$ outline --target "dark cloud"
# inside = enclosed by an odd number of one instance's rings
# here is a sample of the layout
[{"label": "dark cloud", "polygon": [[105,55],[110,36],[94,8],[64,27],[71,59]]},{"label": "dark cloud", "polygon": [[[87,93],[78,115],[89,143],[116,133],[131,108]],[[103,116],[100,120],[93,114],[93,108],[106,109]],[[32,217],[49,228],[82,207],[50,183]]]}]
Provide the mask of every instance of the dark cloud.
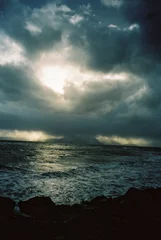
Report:
[{"label": "dark cloud", "polygon": [[[2,113],[3,109],[7,112],[13,114],[16,110],[16,114],[20,114],[22,118],[27,118],[27,119],[31,117],[31,113],[36,111],[40,112],[45,110],[50,112],[51,107],[56,110],[57,109],[56,104],[57,95],[52,91],[48,88],[44,88],[40,83],[33,75],[32,69],[24,65],[20,67],[16,66],[4,65],[6,66],[0,66],[0,98]],[[17,129],[19,125],[16,120]]]},{"label": "dark cloud", "polygon": [[155,1],[155,4],[153,1],[149,0],[141,0],[137,1],[127,1],[125,5],[124,6],[124,10],[128,20],[131,22],[137,22],[140,24],[142,31],[142,46],[144,50],[149,52],[153,55],[155,55],[152,57],[160,58],[161,52],[160,41],[161,43],[161,37],[160,30],[161,32],[161,27],[159,23],[161,20],[161,2],[159,1]]},{"label": "dark cloud", "polygon": [[[27,22],[30,17],[31,12],[32,12],[31,8],[21,4],[17,2],[18,3],[14,3],[10,4],[9,10],[5,14],[1,25],[3,29],[9,36],[13,38],[19,43],[24,46],[27,54],[32,54],[32,55],[36,54],[40,51],[46,50],[46,51],[51,48],[54,44],[56,42],[60,41],[61,39],[61,29],[54,29],[56,28],[50,26],[50,24],[45,26],[42,26],[41,20],[40,18],[38,24],[39,24],[41,28],[40,32],[38,32],[38,34],[30,32],[27,28]],[[32,23],[33,22],[29,23],[32,27]],[[44,17],[43,15],[42,18]]]},{"label": "dark cloud", "polygon": [[10,0],[1,0],[0,3],[0,13],[3,14],[3,13],[7,7],[10,2]]},{"label": "dark cloud", "polygon": [[33,0],[35,1],[31,0],[19,0],[20,2],[21,3],[22,3],[31,7],[40,7],[47,3],[52,2],[54,1],[52,0]]},{"label": "dark cloud", "polygon": [[118,65],[123,65],[128,64],[129,66],[129,61],[131,60],[132,56],[135,51],[138,35],[138,33],[120,31],[116,30],[111,30],[107,29],[106,32],[102,32],[97,35],[93,36],[93,32],[92,34],[87,37],[89,37],[90,47],[90,51],[93,56],[92,57],[93,60],[91,64],[94,69],[102,70],[103,71],[107,71],[107,72],[112,69]]},{"label": "dark cloud", "polygon": [[4,101],[20,101],[24,99],[22,98],[25,98],[28,92],[30,92],[33,88],[33,92],[35,90],[34,87],[34,83],[28,79],[25,78],[25,75],[23,69],[18,69],[17,67],[7,66],[2,66],[4,67],[0,67],[0,85],[1,93],[3,93],[4,97],[5,98],[1,100]]},{"label": "dark cloud", "polygon": [[107,80],[99,79],[99,81],[84,83],[84,91],[81,91],[75,87],[71,85],[68,86],[65,90],[65,94],[64,96],[68,99],[72,99],[75,113],[80,114],[93,114],[97,115],[101,114],[102,115],[108,112],[112,113],[113,112],[114,112],[116,108],[130,96],[134,94],[140,87],[140,81],[132,76],[129,76],[130,80],[130,82],[120,80],[121,76],[118,76],[117,79],[113,80],[111,75],[111,80]]}]

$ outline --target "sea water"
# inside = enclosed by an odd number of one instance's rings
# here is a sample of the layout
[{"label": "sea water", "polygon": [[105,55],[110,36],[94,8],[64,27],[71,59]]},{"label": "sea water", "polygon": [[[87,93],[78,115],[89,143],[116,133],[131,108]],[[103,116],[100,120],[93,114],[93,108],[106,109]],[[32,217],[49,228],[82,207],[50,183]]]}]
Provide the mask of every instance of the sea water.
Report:
[{"label": "sea water", "polygon": [[112,196],[118,196],[125,193],[131,187],[145,188],[148,187],[161,187],[161,148],[148,148],[98,145],[98,146],[69,145],[63,144],[59,145],[50,143],[16,142],[6,142],[0,141],[0,195],[10,197],[16,201],[28,199],[35,196],[50,196],[54,202],[58,204],[69,204],[78,203],[84,200],[89,200],[99,195]]}]

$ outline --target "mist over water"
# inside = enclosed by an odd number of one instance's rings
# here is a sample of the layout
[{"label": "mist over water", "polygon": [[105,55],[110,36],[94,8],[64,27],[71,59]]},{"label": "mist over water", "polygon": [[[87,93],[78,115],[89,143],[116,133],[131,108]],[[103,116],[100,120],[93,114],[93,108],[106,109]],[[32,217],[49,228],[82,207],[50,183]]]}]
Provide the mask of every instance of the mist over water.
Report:
[{"label": "mist over water", "polygon": [[64,203],[69,204],[77,203],[83,200],[89,200],[98,195],[113,196],[117,196],[126,192],[129,187],[156,187],[161,186],[161,149],[157,148],[119,147],[121,146],[88,146],[66,145],[58,145],[50,143],[6,142],[0,142],[0,195],[7,196],[12,198],[17,201],[27,199],[37,195],[42,195],[51,197],[54,202],[60,204]]}]

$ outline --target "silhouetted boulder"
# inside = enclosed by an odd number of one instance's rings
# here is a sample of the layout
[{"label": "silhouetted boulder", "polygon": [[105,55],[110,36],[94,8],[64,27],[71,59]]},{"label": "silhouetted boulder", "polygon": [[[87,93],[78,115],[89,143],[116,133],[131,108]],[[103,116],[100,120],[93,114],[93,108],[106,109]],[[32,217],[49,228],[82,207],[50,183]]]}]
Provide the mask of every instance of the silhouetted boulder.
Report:
[{"label": "silhouetted boulder", "polygon": [[57,205],[55,208],[55,217],[57,218],[55,218],[57,221],[64,222],[68,221],[72,216],[72,209],[70,205]]},{"label": "silhouetted boulder", "polygon": [[14,212],[14,208],[16,204],[15,203],[12,199],[5,197],[0,196],[0,218],[9,217],[13,216]]},{"label": "silhouetted boulder", "polygon": [[20,201],[18,204],[19,207],[21,212],[22,212],[35,217],[50,217],[54,214],[55,210],[55,203],[50,199],[52,198],[46,197],[35,197],[25,201]]},{"label": "silhouetted boulder", "polygon": [[[19,203],[20,211],[26,213],[22,215],[15,215],[15,217],[7,220],[0,219],[1,227],[1,234],[5,233],[5,239],[23,239],[36,239],[59,239],[82,240],[97,239],[101,240],[108,239],[129,239],[161,239],[161,188],[155,189],[150,188],[148,189],[144,189],[130,188],[127,193],[119,197],[113,198],[107,198],[103,196],[97,197],[90,201],[83,202],[80,204],[75,204],[71,206],[67,205],[59,205],[55,206],[55,204],[49,197],[36,197]],[[5,215],[8,210],[13,213],[13,205],[12,199],[0,198],[0,209]],[[6,231],[5,228],[9,229],[13,231]],[[35,217],[27,217],[26,214]]]},{"label": "silhouetted boulder", "polygon": [[150,188],[143,190],[146,191],[149,195],[151,198],[153,202],[158,203],[160,204],[161,202],[161,188],[153,189],[155,188]]},{"label": "silhouetted boulder", "polygon": [[71,239],[69,240],[75,239],[79,240],[93,239],[93,237],[95,234],[96,227],[97,221],[96,216],[95,218],[95,213],[91,210],[87,210],[73,218],[69,221],[67,223],[67,230],[68,228],[67,235],[67,239]]},{"label": "silhouetted boulder", "polygon": [[136,215],[140,216],[140,217],[144,215],[145,216],[156,216],[161,215],[160,202],[161,204],[161,191],[157,189],[145,189],[140,190],[136,188],[130,188],[125,195],[121,197],[121,203],[124,210],[124,212],[125,212],[130,215],[131,213],[131,216]]},{"label": "silhouetted boulder", "polygon": [[138,204],[143,205],[147,203],[150,203],[151,201],[151,197],[149,193],[147,192],[149,191],[141,190],[140,190],[136,188],[130,188],[125,195],[125,196],[124,200],[128,203],[137,205],[135,204]]},{"label": "silhouetted boulder", "polygon": [[78,213],[83,211],[86,207],[87,206],[81,203],[79,204],[73,204],[71,207],[73,212],[74,212]]},{"label": "silhouetted boulder", "polygon": [[96,197],[89,202],[89,205],[92,206],[99,206],[103,204],[101,203],[105,203],[107,200],[108,199],[104,196],[100,196]]}]

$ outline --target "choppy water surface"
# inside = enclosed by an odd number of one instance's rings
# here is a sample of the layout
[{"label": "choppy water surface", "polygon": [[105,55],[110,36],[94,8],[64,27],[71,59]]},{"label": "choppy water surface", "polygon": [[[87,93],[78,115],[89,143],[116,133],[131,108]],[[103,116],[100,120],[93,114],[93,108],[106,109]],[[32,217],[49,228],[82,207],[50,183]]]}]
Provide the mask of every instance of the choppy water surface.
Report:
[{"label": "choppy water surface", "polygon": [[87,146],[65,145],[57,145],[49,143],[5,142],[0,142],[0,195],[8,196],[17,201],[27,199],[36,195],[41,195],[50,196],[54,202],[71,204],[92,198],[99,195],[116,196],[124,193],[130,187],[150,187],[148,186],[156,187],[161,186],[161,149],[155,148],[122,147],[106,146]]}]

